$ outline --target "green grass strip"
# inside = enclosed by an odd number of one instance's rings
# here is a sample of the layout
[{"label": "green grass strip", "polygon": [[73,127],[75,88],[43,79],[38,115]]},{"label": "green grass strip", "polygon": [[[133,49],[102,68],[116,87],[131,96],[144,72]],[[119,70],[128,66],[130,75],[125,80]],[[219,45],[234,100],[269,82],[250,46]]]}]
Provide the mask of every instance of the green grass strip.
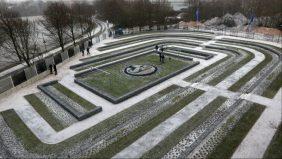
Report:
[{"label": "green grass strip", "polygon": [[34,136],[32,132],[24,123],[16,113],[14,110],[8,110],[1,113],[4,119],[7,124],[13,131],[16,137],[18,137],[18,138],[25,148],[25,149],[30,150],[34,147],[35,147],[41,142],[38,138]]},{"label": "green grass strip", "polygon": [[126,136],[111,144],[96,154],[90,157],[92,158],[110,158],[122,150],[127,147],[139,138],[154,128],[162,122],[173,115],[186,106],[191,102],[205,92],[197,89],[196,91],[189,95],[185,98],[181,99],[181,100],[169,108],[142,125],[134,130]]},{"label": "green grass strip", "polygon": [[[195,62],[191,61],[187,61],[180,58],[166,58],[165,63],[159,63],[159,57],[153,54],[146,55],[127,60],[121,63],[117,63],[113,65],[107,67],[102,69],[110,74],[106,74],[100,71],[98,72],[93,72],[86,75],[88,76],[77,78],[86,84],[106,94],[115,98],[118,98],[127,94],[128,93],[140,88],[147,84],[151,83],[171,74],[194,64]],[[158,68],[157,72],[149,76],[127,76],[124,72],[125,67],[133,63],[136,64],[142,64],[140,65],[147,64],[152,65]]]},{"label": "green grass strip", "polygon": [[201,110],[201,111],[196,114],[189,120],[182,125],[171,134],[152,149],[143,155],[141,158],[162,158],[172,147],[176,145],[184,138],[189,134],[202,123],[214,113],[227,99],[224,97],[218,97],[210,103]]},{"label": "green grass strip", "polygon": [[229,55],[224,58],[220,60],[215,63],[214,63],[211,65],[193,74],[186,78],[185,77],[185,81],[189,81],[188,82],[199,76],[203,74],[209,70],[215,67],[221,63],[229,59],[230,58],[232,57]]},{"label": "green grass strip", "polygon": [[266,89],[262,95],[263,96],[269,98],[273,98],[277,93],[282,86],[282,72],[279,73],[279,74],[271,83]]},{"label": "green grass strip", "polygon": [[65,95],[69,98],[83,107],[87,110],[89,111],[95,108],[96,106],[83,98],[78,95],[62,85],[58,83],[55,84],[51,86],[55,87],[58,91],[59,91]]},{"label": "green grass strip", "polygon": [[40,141],[31,131],[19,117],[14,110],[8,110],[0,113],[3,117],[5,121],[14,133],[17,138],[23,145],[25,149],[32,153],[43,154],[59,153],[67,148],[72,147],[76,144],[89,138],[94,134],[99,134],[102,130],[107,129],[112,129],[118,126],[120,120],[124,120],[123,118],[128,114],[137,113],[139,107],[143,107],[167,94],[181,87],[173,85],[161,91],[142,101],[128,108],[109,118],[86,130],[64,141],[57,144],[46,144]]},{"label": "green grass strip", "polygon": [[265,55],[265,58],[260,64],[255,67],[246,75],[229,88],[230,91],[237,91],[245,84],[249,81],[261,70],[270,62],[271,62],[272,58],[273,57],[269,54],[265,53],[262,52],[264,51],[260,51]]},{"label": "green grass strip", "polygon": [[282,153],[281,149],[282,145],[282,125],[281,123],[275,134],[263,157],[263,158],[268,159],[281,159],[282,157]]},{"label": "green grass strip", "polygon": [[263,112],[265,108],[264,106],[257,104],[253,104],[249,110],[245,113],[235,126],[226,136],[221,143],[216,146],[213,152],[209,154],[208,158],[212,159],[227,158],[231,158],[231,157],[236,150],[236,148],[237,148],[248,133],[249,131]]},{"label": "green grass strip", "polygon": [[32,106],[44,119],[46,121],[50,124],[49,125],[57,131],[59,131],[65,128],[61,122],[49,111],[47,107],[36,95],[32,94],[30,95],[25,96],[25,98]]},{"label": "green grass strip", "polygon": [[209,82],[207,83],[214,86],[215,85],[222,81],[222,80],[226,78],[234,72],[246,64],[254,58],[254,54],[248,52],[246,56],[248,56],[242,60],[238,63],[233,63],[235,64],[229,65],[229,66],[223,73]]}]

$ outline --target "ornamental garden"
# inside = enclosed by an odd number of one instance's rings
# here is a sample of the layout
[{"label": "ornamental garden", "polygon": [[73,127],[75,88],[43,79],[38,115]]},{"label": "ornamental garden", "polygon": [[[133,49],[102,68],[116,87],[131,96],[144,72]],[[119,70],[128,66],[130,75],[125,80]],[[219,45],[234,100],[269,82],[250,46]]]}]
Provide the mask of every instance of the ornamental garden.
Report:
[{"label": "ornamental garden", "polygon": [[[58,66],[58,76],[50,75],[47,69],[44,78],[39,78],[7,94],[2,94],[0,98],[0,157],[9,158],[225,158],[260,157],[269,158],[281,155],[278,148],[281,143],[281,121],[282,51],[281,44],[272,42],[229,36],[221,36],[214,32],[169,30],[169,31],[148,32],[111,38],[96,44],[90,49],[90,55],[82,56],[80,52],[76,52],[72,57]],[[160,52],[155,46],[164,48]],[[260,145],[254,149],[255,144]]]}]

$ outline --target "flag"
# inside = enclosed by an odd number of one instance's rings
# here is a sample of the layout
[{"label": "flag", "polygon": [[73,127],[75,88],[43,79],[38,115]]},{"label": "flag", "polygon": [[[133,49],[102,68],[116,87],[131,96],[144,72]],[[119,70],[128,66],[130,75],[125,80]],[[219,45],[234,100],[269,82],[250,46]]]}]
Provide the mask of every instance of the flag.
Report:
[{"label": "flag", "polygon": [[254,19],[254,15],[252,15],[250,19],[249,25],[251,25],[253,23]]},{"label": "flag", "polygon": [[200,17],[200,12],[199,8],[197,8],[196,13],[196,20],[198,23],[200,18],[199,15]]},{"label": "flag", "polygon": [[249,31],[250,32],[252,28],[252,23],[254,22],[255,16],[253,14],[250,18],[249,25],[248,23],[247,31]]}]

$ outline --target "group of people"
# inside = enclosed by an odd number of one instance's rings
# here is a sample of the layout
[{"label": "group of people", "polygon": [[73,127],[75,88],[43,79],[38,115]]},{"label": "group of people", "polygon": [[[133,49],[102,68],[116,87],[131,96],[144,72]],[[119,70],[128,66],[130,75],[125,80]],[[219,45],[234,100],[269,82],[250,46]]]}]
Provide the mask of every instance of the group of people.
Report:
[{"label": "group of people", "polygon": [[55,64],[50,64],[49,66],[50,74],[53,74],[53,70],[55,75],[57,75],[57,68]]},{"label": "group of people", "polygon": [[[87,49],[86,47],[87,55],[90,55],[90,49],[93,44],[92,41],[89,41],[88,44]],[[83,57],[85,53],[84,50],[85,52],[85,50],[83,46],[82,47],[81,45],[80,50],[82,54]]]},{"label": "group of people", "polygon": [[164,63],[165,61],[164,51],[164,47],[162,44],[160,47],[157,45],[156,44],[155,49],[157,53],[158,55],[159,53],[159,58],[161,63]]},{"label": "group of people", "polygon": [[[89,45],[86,49],[87,53],[87,55],[90,55],[90,49]],[[83,57],[85,53],[83,52],[86,50],[82,49],[81,48],[82,55]]]}]

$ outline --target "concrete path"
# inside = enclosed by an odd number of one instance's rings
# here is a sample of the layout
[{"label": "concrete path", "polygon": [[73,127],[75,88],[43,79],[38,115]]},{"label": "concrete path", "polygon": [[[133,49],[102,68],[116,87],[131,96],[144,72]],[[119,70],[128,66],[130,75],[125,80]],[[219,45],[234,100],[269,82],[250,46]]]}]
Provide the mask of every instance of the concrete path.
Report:
[{"label": "concrete path", "polygon": [[56,133],[56,132],[38,113],[32,106],[28,105],[26,106],[24,106],[16,108],[15,110],[19,117],[24,121],[26,125],[28,125],[31,130],[33,130],[34,134],[43,142],[49,144],[47,143],[51,144],[50,143],[48,140],[49,137]]},{"label": "concrete path", "polygon": [[216,36],[215,39],[224,39],[222,38],[232,39],[244,41],[248,42],[247,41],[259,43],[271,45],[279,48],[282,48],[282,47],[281,43],[270,42],[268,41],[258,40],[246,38],[239,37],[229,36]]},{"label": "concrete path", "polygon": [[[103,111],[100,113],[85,120],[78,122],[63,130],[57,133],[52,130],[48,128],[43,131],[38,131],[36,127],[32,123],[28,122],[27,125],[38,138],[42,141],[48,143],[55,144],[63,141],[89,128],[106,119],[127,108],[131,106],[176,83],[180,81],[190,75],[226,57],[226,55],[221,53],[210,51],[206,51],[210,53],[216,54],[216,56],[209,60],[204,60],[198,59],[194,60],[202,62],[197,66],[164,82],[142,93],[123,102],[115,105],[100,97],[80,87],[73,82],[74,77],[73,76],[75,72],[69,69],[69,66],[81,62],[77,60],[82,57],[79,55],[66,64],[61,68],[59,68],[59,76],[48,76],[46,79],[38,81],[31,85],[14,93],[10,96],[5,99],[0,99],[0,111],[6,110],[12,108],[16,110],[18,106],[22,106],[21,103],[26,101],[21,97],[27,94],[34,93],[38,91],[36,87],[38,85],[55,79],[60,80],[60,83],[64,85],[84,98],[95,104],[103,107]],[[226,94],[226,96],[234,98],[239,96],[235,93],[223,91],[224,87],[206,87],[212,91],[205,93],[208,98],[204,103],[209,103],[210,99],[214,99],[218,95]],[[248,69],[244,68],[243,72],[246,72],[260,60],[262,60],[262,56],[256,55],[257,59],[252,63],[248,65]],[[91,49],[91,53],[95,52],[95,55],[104,54],[94,49],[104,44],[100,44],[96,45]],[[43,119],[39,117],[35,117],[37,123],[40,122],[44,124]],[[191,84],[191,86],[196,87],[202,88],[204,86],[200,84]],[[228,81],[232,83],[238,78],[231,78]],[[215,90],[218,94],[213,95]],[[178,125],[173,125],[172,127],[180,126]],[[106,40],[103,42],[112,41],[110,40]],[[260,53],[255,52],[255,55]],[[196,108],[196,102],[194,106]],[[28,110],[32,111],[31,109]]]},{"label": "concrete path", "polygon": [[150,35],[159,34],[161,33],[163,35],[189,35],[204,36],[202,35],[207,36],[214,36],[211,34],[196,32],[166,32],[160,33],[162,32],[158,32],[156,33],[147,33],[136,35],[134,35],[130,36],[117,39],[117,41],[120,40],[132,39],[133,38],[145,36]]},{"label": "concrete path", "polygon": [[[37,85],[53,80],[59,80],[61,84],[62,84],[79,95],[88,100],[94,104],[103,107],[103,111],[85,120],[78,122],[63,130],[59,132],[56,132],[49,128],[44,131],[39,131],[31,122],[27,122],[27,125],[31,130],[41,141],[46,143],[55,144],[63,141],[87,129],[108,118],[129,107],[137,103],[170,86],[176,82],[173,81],[179,81],[188,76],[218,61],[227,56],[222,53],[208,51],[206,52],[212,53],[217,55],[209,60],[205,60],[197,59],[194,61],[199,61],[200,64],[191,69],[168,80],[146,91],[119,104],[115,105],[77,85],[73,82],[74,78],[75,71],[69,69],[69,66],[76,64],[80,62],[79,59],[83,56],[78,55],[69,62],[58,68],[59,76],[48,76],[46,79],[38,81],[31,85],[25,88],[20,90],[7,98],[3,99],[0,99],[0,111],[14,108],[15,110],[23,104],[21,103],[26,103],[26,100],[22,97],[25,95],[38,92]],[[99,46],[96,46],[90,50],[92,55],[104,54],[101,52],[96,52],[95,48]],[[38,122],[45,123],[44,119],[40,118],[36,118]],[[98,45],[101,46],[102,44]]]},{"label": "concrete path", "polygon": [[[255,95],[251,96],[250,96],[248,100],[253,100],[254,102],[261,101],[259,102],[264,103],[268,106],[266,108],[260,117],[244,139],[238,147],[232,157],[233,158],[262,158],[275,133],[281,122],[281,110],[282,104],[280,99],[280,101],[268,99],[267,100],[263,97],[259,97]],[[281,88],[280,90],[277,94],[281,94]]]},{"label": "concrete path", "polygon": [[135,104],[143,100],[164,89],[176,83],[176,81],[180,81],[190,75],[220,60],[227,56],[224,54],[210,51],[210,52],[218,55],[209,60],[197,60],[201,62],[201,63],[193,68],[168,80],[145,91],[138,95],[118,104],[113,104],[108,101],[85,89],[81,87],[73,82],[74,78],[73,75],[68,75],[59,82],[82,97],[96,105],[103,107],[103,111],[85,120],[78,122],[63,130],[55,134],[49,138],[49,141],[53,143],[57,143],[65,140],[91,127],[102,121]]},{"label": "concrete path", "polygon": [[111,49],[103,51],[100,52],[105,53],[109,53],[115,51],[121,50],[129,48],[136,46],[137,46],[151,42],[161,41],[168,40],[180,40],[190,42],[202,42],[200,41],[191,39],[179,38],[167,37],[163,37],[165,38],[157,38],[149,40],[145,40],[140,42],[138,42],[131,44],[126,45],[119,47],[118,47]]},{"label": "concrete path", "polygon": [[201,110],[208,104],[214,100],[217,96],[217,95],[212,92],[207,92],[195,100],[178,112],[166,120],[137,140],[129,146],[114,156],[113,158],[140,158],[143,154],[151,149],[155,146],[165,138],[193,116]]},{"label": "concrete path", "polygon": [[280,101],[281,103],[282,99],[282,89],[281,87],[276,95],[275,95],[273,99],[277,101]]},{"label": "concrete path", "polygon": [[[205,93],[171,117],[167,119],[156,127],[137,140],[129,146],[114,156],[114,158],[138,158],[142,156],[146,152],[151,149],[164,139],[175,130],[188,120],[194,115],[201,110],[208,104],[214,100],[219,94],[214,91]],[[238,47],[240,48],[249,51],[255,55],[254,59],[249,62],[233,73],[225,79],[215,86],[218,88],[223,89],[227,89],[235,83],[241,78],[245,75],[253,68],[259,64],[265,58],[263,54],[255,50],[243,47]],[[213,90],[212,88],[208,90]],[[229,45],[224,45],[227,46]]]}]

